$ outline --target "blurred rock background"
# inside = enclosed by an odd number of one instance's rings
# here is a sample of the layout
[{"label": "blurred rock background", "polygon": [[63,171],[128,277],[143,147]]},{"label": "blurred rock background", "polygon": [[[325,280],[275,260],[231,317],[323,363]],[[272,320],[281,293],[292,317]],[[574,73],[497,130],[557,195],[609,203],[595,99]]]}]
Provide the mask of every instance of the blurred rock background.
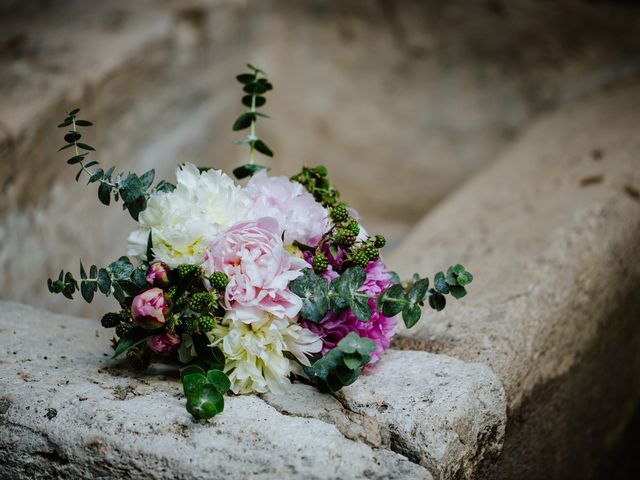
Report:
[{"label": "blurred rock background", "polygon": [[260,132],[277,153],[268,163],[276,174],[293,174],[303,165],[326,164],[345,200],[362,212],[370,229],[386,234],[394,245],[433,205],[497,156],[537,116],[640,70],[640,8],[633,2],[577,1],[434,1],[203,0],[1,1],[0,11],[0,296],[64,312],[95,316],[105,309],[104,301],[88,305],[50,296],[43,281],[61,268],[76,270],[78,257],[86,264],[110,262],[124,251],[133,222],[116,206],[104,207],[97,202],[95,187],[74,183],[74,171],[57,152],[62,134],[56,127],[67,109],[78,106],[94,124],[87,136],[102,163],[138,172],[155,167],[158,177],[171,179],[176,164],[187,161],[229,170],[245,161],[245,149],[230,144],[237,136],[229,127],[242,108],[234,78],[249,60],[265,69],[275,86],[266,108],[275,120],[260,122]]}]

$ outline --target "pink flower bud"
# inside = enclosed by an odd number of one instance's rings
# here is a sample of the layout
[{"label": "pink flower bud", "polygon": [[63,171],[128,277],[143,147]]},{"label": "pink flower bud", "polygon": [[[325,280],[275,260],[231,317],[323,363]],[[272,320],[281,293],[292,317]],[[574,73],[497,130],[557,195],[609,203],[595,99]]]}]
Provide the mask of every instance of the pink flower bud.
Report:
[{"label": "pink flower bud", "polygon": [[159,354],[168,355],[176,351],[181,342],[181,338],[179,335],[169,332],[164,332],[164,333],[152,336],[149,340],[148,343],[150,349]]},{"label": "pink flower bud", "polygon": [[142,327],[151,329],[159,327],[164,324],[166,320],[165,316],[168,312],[169,308],[169,303],[165,298],[163,290],[159,288],[151,288],[136,296],[133,300],[131,309],[134,322]]},{"label": "pink flower bud", "polygon": [[170,282],[170,269],[166,263],[162,262],[157,262],[150,265],[147,271],[146,279],[149,284],[154,287],[165,287],[169,286]]}]

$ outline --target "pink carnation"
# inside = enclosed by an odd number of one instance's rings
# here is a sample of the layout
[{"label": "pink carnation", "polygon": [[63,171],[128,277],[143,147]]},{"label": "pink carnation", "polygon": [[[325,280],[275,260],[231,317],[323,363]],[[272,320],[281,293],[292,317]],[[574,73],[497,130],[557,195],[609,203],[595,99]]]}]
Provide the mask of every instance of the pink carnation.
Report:
[{"label": "pink carnation", "polygon": [[137,295],[133,300],[131,308],[133,319],[135,323],[145,328],[154,329],[164,324],[166,320],[166,316],[169,310],[169,303],[165,298],[163,290],[159,288],[151,288]]},{"label": "pink carnation", "polygon": [[308,244],[312,238],[319,238],[328,228],[327,212],[300,183],[291,181],[285,176],[269,177],[263,169],[255,174],[245,188],[254,203],[249,212],[249,218],[254,220],[263,217],[273,217],[279,222],[280,234],[284,233],[284,242],[289,245],[295,240]]},{"label": "pink carnation", "polygon": [[234,303],[247,307],[256,307],[266,311],[280,318],[284,317],[293,318],[298,314],[302,305],[301,299],[288,289],[289,282],[301,275],[301,270],[309,266],[303,259],[290,255],[285,249],[280,235],[278,221],[268,216],[257,220],[237,223],[220,234],[206,249],[204,267],[208,275],[216,271],[223,271],[228,277],[229,281],[225,291],[225,305],[227,309],[233,308]]},{"label": "pink carnation", "polygon": [[[331,312],[318,324],[304,321],[303,326],[315,333],[323,339],[322,355],[334,348],[339,341],[351,332],[355,332],[361,337],[370,339],[376,344],[376,348],[372,355],[370,364],[377,362],[380,357],[388,348],[396,329],[396,319],[386,317],[375,311],[375,299],[370,299],[369,304],[372,312],[372,316],[369,322],[363,322],[357,319],[349,309],[336,314]],[[365,270],[367,277],[360,291],[373,296],[377,296],[385,289],[391,285],[391,279],[388,272],[381,261],[369,263]]]}]

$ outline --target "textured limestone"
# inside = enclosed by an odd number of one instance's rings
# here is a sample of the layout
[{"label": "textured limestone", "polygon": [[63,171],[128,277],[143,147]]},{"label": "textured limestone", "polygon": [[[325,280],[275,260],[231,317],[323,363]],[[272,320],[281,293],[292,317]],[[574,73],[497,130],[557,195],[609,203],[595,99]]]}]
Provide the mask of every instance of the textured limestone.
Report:
[{"label": "textured limestone", "polygon": [[155,367],[155,372],[131,374],[125,366],[108,358],[108,336],[86,320],[52,314],[17,304],[4,302],[0,304],[0,331],[3,341],[0,356],[0,477],[32,479],[32,475],[117,478],[142,476],[146,478],[350,478],[471,478],[471,462],[493,455],[492,447],[502,441],[505,417],[504,394],[495,376],[485,367],[422,352],[393,352],[369,375],[343,393],[339,401],[304,385],[295,385],[290,394],[278,395],[227,397],[224,413],[207,422],[195,423],[186,412],[176,372],[167,367]]},{"label": "textured limestone", "polygon": [[504,382],[511,414],[503,460],[510,465],[498,475],[507,479],[519,472],[529,477],[564,478],[592,475],[597,461],[610,455],[638,405],[640,394],[640,306],[636,289],[640,281],[640,146],[636,129],[640,121],[640,81],[637,77],[541,119],[493,165],[429,214],[386,261],[406,277],[413,271],[434,273],[455,261],[461,261],[476,275],[468,298],[450,305],[442,314],[430,313],[415,329],[399,333],[398,347],[423,349],[489,365]]}]

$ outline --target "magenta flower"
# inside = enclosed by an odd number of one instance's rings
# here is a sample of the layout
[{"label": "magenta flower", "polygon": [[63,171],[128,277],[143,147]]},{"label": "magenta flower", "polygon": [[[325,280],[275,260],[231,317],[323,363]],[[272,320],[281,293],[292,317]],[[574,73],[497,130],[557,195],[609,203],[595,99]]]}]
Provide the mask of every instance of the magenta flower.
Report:
[{"label": "magenta flower", "polygon": [[208,276],[217,271],[223,272],[229,277],[224,299],[226,308],[231,309],[235,303],[247,307],[256,307],[272,314],[279,318],[295,318],[301,308],[302,300],[290,291],[288,287],[290,281],[301,275],[301,270],[309,266],[303,259],[289,254],[284,248],[278,222],[269,216],[255,221],[240,222],[221,233],[206,249],[204,267]]},{"label": "magenta flower", "polygon": [[168,355],[175,352],[178,348],[181,342],[181,338],[179,335],[169,332],[164,332],[164,333],[152,336],[148,341],[148,345],[151,350],[159,354]]},{"label": "magenta flower", "polygon": [[[369,322],[363,322],[357,319],[349,309],[336,314],[330,311],[320,324],[303,322],[303,326],[307,328],[322,338],[323,342],[322,355],[334,348],[341,339],[351,332],[357,333],[360,337],[369,339],[376,343],[376,349],[372,354],[370,364],[377,362],[381,356],[388,348],[395,332],[397,325],[395,319],[386,317],[375,311],[375,299],[369,299],[372,315]],[[370,262],[365,271],[367,277],[360,291],[369,295],[376,296],[391,285],[391,278],[382,261]]]},{"label": "magenta flower", "polygon": [[169,309],[169,303],[165,298],[163,290],[159,288],[151,288],[136,296],[133,300],[131,308],[133,320],[137,324],[145,328],[151,329],[159,327],[165,323],[167,314]]},{"label": "magenta flower", "polygon": [[169,286],[170,282],[170,269],[166,263],[162,262],[157,262],[150,265],[147,271],[146,278],[147,282],[153,287],[165,287]]}]

